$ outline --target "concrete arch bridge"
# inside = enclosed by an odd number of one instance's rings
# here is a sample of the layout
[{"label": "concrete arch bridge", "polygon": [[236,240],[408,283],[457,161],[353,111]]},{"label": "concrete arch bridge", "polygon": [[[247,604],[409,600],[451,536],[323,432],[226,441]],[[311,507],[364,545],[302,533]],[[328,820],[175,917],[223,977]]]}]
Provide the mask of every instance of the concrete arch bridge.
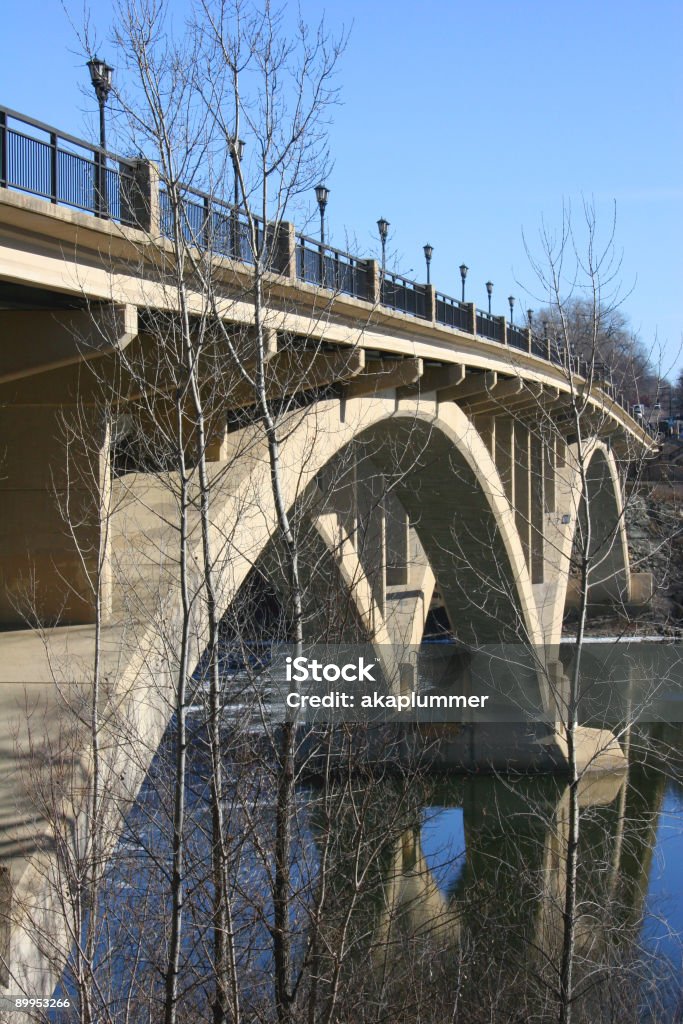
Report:
[{"label": "concrete arch bridge", "polygon": [[[328,627],[333,607],[338,627],[379,644],[419,644],[436,589],[455,637],[468,646],[514,640],[552,651],[559,642],[570,580],[570,555],[577,530],[591,529],[590,599],[596,603],[639,604],[649,599],[650,577],[630,572],[623,515],[622,482],[625,462],[652,442],[596,368],[580,367],[535,334],[363,260],[308,239],[285,222],[263,227],[271,259],[264,277],[265,328],[257,334],[252,297],[254,273],[241,210],[187,189],[185,244],[211,273],[211,297],[187,279],[187,314],[196,333],[214,318],[199,375],[206,408],[211,530],[210,551],[220,612],[228,615],[253,572],[273,573],[278,560],[276,518],[264,430],[253,414],[254,395],[222,341],[228,335],[242,369],[253,370],[258,337],[265,341],[266,389],[280,415],[281,477],[286,506],[303,539],[307,627],[313,637]],[[14,887],[30,892],[36,876],[28,865],[37,829],[16,752],[35,748],[37,719],[45,720],[43,744],[55,743],[71,693],[86,701],[96,638],[118,739],[108,752],[108,769],[123,799],[134,796],[169,717],[181,606],[178,511],[182,486],[171,456],[183,447],[172,420],[172,398],[178,383],[170,360],[180,316],[171,271],[175,255],[168,234],[168,203],[153,164],[110,159],[107,207],[93,188],[71,195],[57,171],[77,142],[85,181],[97,170],[93,148],[37,123],[3,110],[0,203],[0,432],[3,448],[0,518],[0,662],[3,744],[14,791],[3,791],[0,818],[6,825],[6,865]],[[199,588],[202,561],[196,467],[189,463],[188,579]],[[192,663],[199,662],[207,634],[203,600],[192,604]],[[48,158],[49,181],[39,188],[29,162]],[[20,133],[34,141],[32,150],[15,147]],[[580,463],[576,401],[582,403]]]}]

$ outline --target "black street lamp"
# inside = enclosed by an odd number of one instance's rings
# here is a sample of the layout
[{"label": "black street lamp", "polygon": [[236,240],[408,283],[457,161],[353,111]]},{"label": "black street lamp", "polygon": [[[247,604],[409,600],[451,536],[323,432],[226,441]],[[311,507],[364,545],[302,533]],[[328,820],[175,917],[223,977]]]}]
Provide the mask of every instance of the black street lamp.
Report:
[{"label": "black street lamp", "polygon": [[432,258],[433,252],[433,247],[429,244],[425,244],[423,248],[426,263],[427,279],[427,284],[430,285],[430,266]]},{"label": "black street lamp", "polygon": [[463,263],[459,267],[461,279],[461,300],[464,304],[465,300],[465,285],[467,274],[469,269],[467,265]]},{"label": "black street lamp", "polygon": [[381,266],[382,276],[384,278],[386,262],[386,243],[388,235],[389,223],[385,218],[380,218],[377,222],[381,242],[382,252],[382,262]]},{"label": "black street lamp", "polygon": [[527,315],[528,325],[530,329],[532,328],[533,324],[533,311],[531,308],[527,309]]},{"label": "black street lamp", "polygon": [[238,212],[240,205],[240,177],[239,168],[243,159],[245,144],[244,140],[234,136],[229,138],[229,147],[231,160],[233,168],[233,208],[231,220],[232,228],[232,253],[235,258],[242,258],[242,247],[240,241]]},{"label": "black street lamp", "polygon": [[507,297],[510,309],[510,324],[513,325],[514,323],[514,313],[515,297],[511,295]]},{"label": "black street lamp", "polygon": [[93,85],[99,106],[100,130],[100,152],[97,157],[96,168],[96,201],[97,213],[105,216],[108,212],[106,171],[106,137],[105,108],[107,100],[112,88],[112,78],[113,68],[104,61],[94,56],[87,63]]},{"label": "black street lamp", "polygon": [[244,140],[231,138],[230,141],[230,152],[234,175],[234,204],[236,211],[240,204],[239,199],[239,166],[243,160],[245,144]]},{"label": "black street lamp", "polygon": [[315,192],[320,214],[320,237],[321,245],[325,245],[325,212],[330,190],[322,183],[315,186]]},{"label": "black street lamp", "polygon": [[491,315],[491,301],[493,288],[493,284],[491,281],[487,281],[485,285],[488,297],[488,314]]}]

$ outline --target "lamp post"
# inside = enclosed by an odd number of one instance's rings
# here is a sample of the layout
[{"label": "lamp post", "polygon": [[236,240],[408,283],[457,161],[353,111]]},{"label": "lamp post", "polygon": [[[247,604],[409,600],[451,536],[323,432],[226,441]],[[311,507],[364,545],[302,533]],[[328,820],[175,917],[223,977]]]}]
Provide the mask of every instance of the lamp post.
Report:
[{"label": "lamp post", "polygon": [[230,149],[230,155],[233,168],[233,208],[231,221],[232,225],[232,248],[233,256],[237,258],[241,258],[241,248],[239,236],[239,217],[238,212],[240,205],[240,179],[239,168],[244,155],[245,141],[237,137],[231,137],[229,141]]},{"label": "lamp post", "polygon": [[510,324],[514,326],[514,313],[515,297],[511,295],[508,296],[508,300],[510,311]]},{"label": "lamp post", "polygon": [[527,309],[527,315],[528,325],[530,329],[532,328],[533,324],[533,311],[531,308]]},{"label": "lamp post", "polygon": [[230,153],[233,166],[234,178],[234,205],[236,210],[240,206],[239,197],[239,166],[243,160],[245,144],[244,140],[237,138],[237,140],[233,139],[230,140]]},{"label": "lamp post", "polygon": [[488,297],[488,314],[491,315],[491,302],[493,287],[493,283],[489,280],[485,285]]},{"label": "lamp post", "polygon": [[423,248],[426,264],[427,280],[427,284],[430,285],[430,266],[432,258],[433,252],[433,248],[428,242]]},{"label": "lamp post", "polygon": [[316,199],[318,204],[320,215],[320,237],[321,245],[325,245],[325,212],[330,190],[322,183],[315,186]]},{"label": "lamp post", "polygon": [[386,263],[386,244],[390,223],[384,218],[380,218],[377,222],[381,243],[382,253],[381,269],[382,277],[382,283],[384,278]]},{"label": "lamp post", "polygon": [[95,56],[90,59],[87,64],[99,106],[100,134],[100,151],[97,157],[96,168],[96,212],[100,215],[108,215],[106,169],[106,137],[105,108],[107,100],[112,88],[112,78],[113,68],[104,61]]},{"label": "lamp post", "polygon": [[467,265],[463,263],[459,267],[461,279],[461,302],[465,303],[465,285],[468,269]]}]

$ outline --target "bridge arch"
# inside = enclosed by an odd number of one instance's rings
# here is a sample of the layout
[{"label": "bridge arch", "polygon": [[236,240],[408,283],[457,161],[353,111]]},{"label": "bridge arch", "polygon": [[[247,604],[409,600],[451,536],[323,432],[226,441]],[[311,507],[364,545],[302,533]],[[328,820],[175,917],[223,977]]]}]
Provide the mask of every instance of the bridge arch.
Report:
[{"label": "bridge arch", "polygon": [[555,573],[554,591],[545,612],[547,642],[559,642],[565,610],[572,597],[570,562],[574,545],[585,535],[586,525],[590,525],[588,596],[589,603],[622,605],[630,600],[631,592],[630,570],[622,491],[615,456],[606,444],[598,439],[591,439],[586,456],[586,495],[583,489],[581,475],[573,446],[569,446],[564,470],[558,477],[558,517],[560,521],[550,543],[549,559],[554,563]]},{"label": "bridge arch", "polygon": [[[282,476],[286,505],[291,508],[324,468],[353,442],[373,460],[408,512],[440,584],[447,609],[459,639],[468,644],[499,643],[503,638],[539,643],[542,639],[529,576],[513,513],[490,454],[465,413],[452,403],[396,401],[392,398],[363,398],[345,402],[332,399],[295,413],[282,452]],[[228,473],[222,463],[212,464],[213,475],[223,477],[212,506],[212,550],[219,566],[218,605],[224,612],[277,530],[266,447],[257,428],[244,428],[232,442],[240,451]],[[168,487],[144,474],[131,474],[116,481],[118,507],[125,509],[125,519],[119,524],[117,544],[130,570],[134,545],[125,540],[127,531],[140,534],[135,512],[143,509],[147,521],[156,514],[153,561],[159,563],[159,532],[168,521]],[[174,605],[176,573],[171,566],[165,587],[141,585],[141,592],[165,592],[167,602]],[[198,620],[193,633],[199,638],[204,630]],[[167,552],[172,559],[174,540],[170,536]]]}]

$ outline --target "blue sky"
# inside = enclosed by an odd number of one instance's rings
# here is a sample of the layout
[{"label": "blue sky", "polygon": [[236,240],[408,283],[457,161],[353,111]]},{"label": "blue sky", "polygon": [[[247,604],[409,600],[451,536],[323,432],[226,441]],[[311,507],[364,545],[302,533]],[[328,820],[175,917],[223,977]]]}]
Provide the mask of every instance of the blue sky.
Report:
[{"label": "blue sky", "polygon": [[[623,309],[647,346],[662,346],[662,373],[681,365],[683,196],[681,127],[683,7],[679,0],[602,0],[550,3],[533,0],[477,2],[354,0],[326,8],[313,0],[300,0],[303,18],[316,22],[324,10],[330,30],[351,29],[340,72],[341,105],[333,111],[329,137],[335,164],[329,179],[328,229],[333,243],[343,247],[353,237],[361,254],[377,250],[376,218],[384,215],[391,223],[390,249],[398,270],[424,280],[423,243],[433,244],[432,280],[442,291],[459,296],[459,263],[469,264],[467,298],[485,306],[485,280],[494,281],[493,311],[507,313],[507,295],[517,296],[517,312],[539,303],[522,236],[538,255],[538,230],[543,220],[550,228],[560,224],[563,203],[570,204],[578,224],[583,198],[594,201],[603,234],[608,233],[616,200],[616,243],[622,262],[618,277],[624,298]],[[73,133],[93,137],[95,106],[74,34],[58,0],[23,0],[4,9],[0,102]],[[95,18],[104,42],[112,8],[102,0]],[[80,7],[74,3],[71,16],[78,21]],[[173,0],[181,13],[183,0]]]}]

